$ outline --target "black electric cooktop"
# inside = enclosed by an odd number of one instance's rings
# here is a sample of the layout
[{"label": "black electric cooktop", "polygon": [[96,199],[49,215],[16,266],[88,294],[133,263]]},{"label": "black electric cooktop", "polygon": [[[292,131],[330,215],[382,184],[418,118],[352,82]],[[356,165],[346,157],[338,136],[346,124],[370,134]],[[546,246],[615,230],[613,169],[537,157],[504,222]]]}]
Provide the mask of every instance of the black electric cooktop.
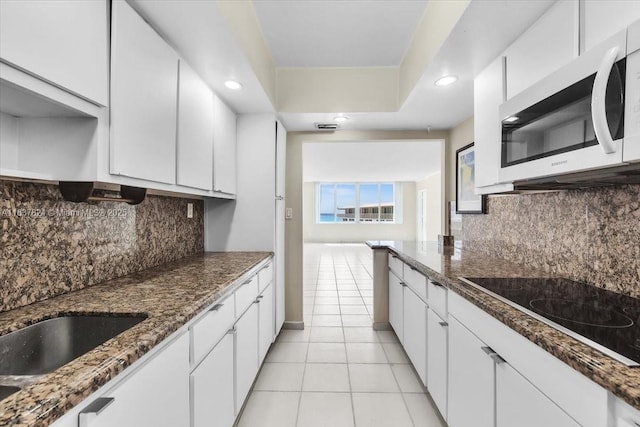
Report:
[{"label": "black electric cooktop", "polygon": [[521,310],[630,366],[640,366],[640,300],[582,283],[560,278],[460,278],[466,282]]}]

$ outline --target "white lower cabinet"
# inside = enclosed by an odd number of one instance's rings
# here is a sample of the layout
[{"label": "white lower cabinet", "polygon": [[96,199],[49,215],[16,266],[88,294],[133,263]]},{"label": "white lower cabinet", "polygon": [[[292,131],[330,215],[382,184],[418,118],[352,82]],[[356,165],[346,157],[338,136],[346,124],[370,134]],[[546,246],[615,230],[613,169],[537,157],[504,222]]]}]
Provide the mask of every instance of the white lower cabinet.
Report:
[{"label": "white lower cabinet", "polygon": [[391,270],[389,273],[389,322],[401,343],[404,343],[403,326],[403,292],[404,284]]},{"label": "white lower cabinet", "polygon": [[580,425],[529,381],[517,372],[512,366],[456,319],[449,315],[449,378],[448,421],[449,427],[479,426],[514,427],[537,427],[542,426],[565,427],[576,427]]},{"label": "white lower cabinet", "polygon": [[448,362],[448,323],[442,319],[430,308],[428,309],[427,332],[427,387],[435,403],[443,418],[447,421],[447,400],[448,380],[447,376]]},{"label": "white lower cabinet", "polygon": [[190,376],[192,427],[232,427],[236,415],[233,390],[234,386],[234,333],[229,332],[223,338],[203,360]]},{"label": "white lower cabinet", "polygon": [[236,375],[236,414],[241,408],[255,378],[259,368],[258,357],[258,325],[259,319],[258,304],[252,304],[236,323],[236,365],[235,369]]},{"label": "white lower cabinet", "polygon": [[101,397],[114,400],[98,414],[81,414],[79,425],[83,427],[172,427],[189,425],[189,333],[183,333],[182,335],[147,362],[113,389],[102,395]]},{"label": "white lower cabinet", "polygon": [[407,354],[423,383],[427,385],[427,305],[407,286],[403,286],[404,310],[403,332],[404,336],[404,347]]},{"label": "white lower cabinet", "polygon": [[570,417],[536,388],[510,365],[505,362],[496,363],[496,427],[538,427],[542,426],[565,427],[579,427],[579,424]]},{"label": "white lower cabinet", "polygon": [[258,298],[259,323],[258,328],[259,343],[258,356],[258,361],[260,365],[265,357],[273,341],[274,335],[274,307],[273,284],[269,284]]},{"label": "white lower cabinet", "polygon": [[495,387],[494,362],[482,348],[487,348],[484,343],[454,318],[449,315],[449,358],[448,421],[449,427],[494,427],[494,391]]}]

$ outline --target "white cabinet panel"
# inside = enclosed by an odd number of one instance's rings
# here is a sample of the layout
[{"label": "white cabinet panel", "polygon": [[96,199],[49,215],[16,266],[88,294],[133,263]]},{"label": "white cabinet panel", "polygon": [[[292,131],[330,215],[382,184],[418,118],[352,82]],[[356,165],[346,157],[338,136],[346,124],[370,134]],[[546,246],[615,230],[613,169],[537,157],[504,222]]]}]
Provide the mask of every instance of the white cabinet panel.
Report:
[{"label": "white cabinet panel", "polygon": [[428,310],[427,333],[427,388],[435,403],[444,419],[447,420],[447,398],[448,382],[447,377],[448,355],[448,324],[441,319],[430,307]]},{"label": "white cabinet panel", "polygon": [[259,327],[258,325],[259,345],[258,361],[260,365],[265,357],[274,338],[274,296],[273,291],[274,287],[270,283],[259,298],[259,302],[258,306],[259,312]]},{"label": "white cabinet panel", "polygon": [[403,278],[404,264],[397,255],[389,254],[389,267],[397,277],[401,279]]},{"label": "white cabinet panel", "polygon": [[568,63],[574,58],[578,56],[578,41],[579,37],[578,22],[578,1],[558,1],[505,51],[506,61],[506,96],[508,100],[530,86]]},{"label": "white cabinet panel", "polygon": [[164,40],[123,0],[115,0],[113,6],[111,64],[111,173],[171,184],[175,184],[178,63],[178,56]]},{"label": "white cabinet panel", "polygon": [[403,327],[404,341],[404,348],[419,376],[425,386],[427,382],[427,305],[408,287],[404,287],[404,323]]},{"label": "white cabinet panel", "polygon": [[5,61],[103,106],[108,105],[108,12],[109,2],[104,0],[69,0],[63,1],[31,0],[29,1],[0,1],[0,58]]},{"label": "white cabinet panel", "polygon": [[578,423],[570,417],[529,382],[507,363],[497,363],[496,368],[496,427],[538,427],[542,426],[565,427],[579,427]]},{"label": "white cabinet panel", "polygon": [[192,408],[192,427],[232,427],[235,417],[234,402],[234,374],[233,370],[234,362],[234,334],[227,334],[207,356],[190,377]]},{"label": "white cabinet panel", "polygon": [[404,282],[421,298],[426,301],[427,299],[427,278],[416,269],[407,264],[403,265],[404,277]]},{"label": "white cabinet panel", "polygon": [[495,60],[474,79],[474,127],[475,149],[475,176],[476,192],[482,192],[481,187],[491,186],[498,183],[498,177],[501,161],[501,126],[499,114],[499,106],[504,100],[504,59],[500,57]]},{"label": "white cabinet panel", "polygon": [[449,427],[494,427],[494,392],[495,388],[494,377],[494,362],[482,349],[486,345],[450,315],[449,320],[449,356],[448,423]]},{"label": "white cabinet panel", "polygon": [[101,412],[96,418],[91,421],[91,427],[165,427],[184,426],[188,425],[189,415],[189,335],[186,333],[163,349],[144,365],[134,372],[114,389],[103,396],[110,397],[115,400]]},{"label": "white cabinet panel", "polygon": [[235,296],[235,309],[236,317],[240,317],[245,310],[251,305],[253,304],[255,300],[258,295],[258,276],[254,274],[254,276],[244,281],[240,287],[236,289]]},{"label": "white cabinet panel", "polygon": [[389,322],[395,332],[401,343],[404,343],[403,326],[403,285],[393,272],[389,271]]},{"label": "white cabinet panel", "polygon": [[587,51],[628,26],[640,18],[640,2],[633,0],[589,0],[584,2],[584,37],[585,51]]},{"label": "white cabinet panel", "polygon": [[178,111],[177,162],[176,168],[178,185],[208,190],[212,190],[213,156],[214,126],[214,105],[213,94],[206,84],[186,62],[180,60],[179,77],[179,104]]},{"label": "white cabinet panel", "polygon": [[236,375],[236,414],[242,406],[258,371],[259,364],[258,361],[258,304],[253,304],[236,323],[236,365],[235,369]]},{"label": "white cabinet panel", "polygon": [[192,346],[191,363],[197,364],[202,358],[227,331],[231,326],[235,320],[234,301],[233,295],[211,307],[205,315],[190,327],[192,342]]},{"label": "white cabinet panel", "polygon": [[213,168],[213,189],[220,192],[232,194],[236,194],[236,165],[237,161],[236,156],[236,115],[221,99],[214,95],[213,97],[214,107],[214,148],[213,159],[214,163]]}]

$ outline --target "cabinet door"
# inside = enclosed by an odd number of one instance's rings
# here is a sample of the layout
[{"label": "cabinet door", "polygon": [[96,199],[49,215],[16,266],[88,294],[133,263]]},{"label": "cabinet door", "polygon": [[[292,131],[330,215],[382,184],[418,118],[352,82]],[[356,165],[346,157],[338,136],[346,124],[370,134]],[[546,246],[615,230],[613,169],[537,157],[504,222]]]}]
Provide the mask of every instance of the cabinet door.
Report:
[{"label": "cabinet door", "polygon": [[482,349],[486,345],[453,317],[449,314],[449,360],[448,375],[449,379],[448,400],[448,427],[493,427],[495,418],[494,411],[494,362]]},{"label": "cabinet door", "polygon": [[236,125],[236,115],[221,99],[214,95],[213,99],[214,103],[214,154],[213,179],[213,189],[220,192],[232,194],[236,194]]},{"label": "cabinet door", "polygon": [[499,57],[494,61],[474,79],[474,130],[476,163],[475,168],[475,181],[476,187],[483,187],[497,184],[501,160],[501,124],[499,116],[499,106],[504,100],[504,65],[503,58]]},{"label": "cabinet door", "polygon": [[206,84],[186,62],[180,60],[179,77],[179,97],[177,151],[177,184],[185,186],[207,190],[212,190],[214,125],[214,107],[213,94]]},{"label": "cabinet door", "polygon": [[640,2],[636,1],[622,0],[591,0],[583,2],[584,14],[584,26],[583,30],[584,40],[584,51],[587,51],[633,23],[640,18]]},{"label": "cabinet door", "polygon": [[389,321],[397,336],[401,343],[404,343],[403,326],[403,285],[399,279],[391,271],[389,274]]},{"label": "cabinet door", "polygon": [[111,64],[111,159],[110,166],[112,174],[126,176],[171,184],[175,184],[178,65],[178,56],[166,42],[123,0],[115,0],[113,4]]},{"label": "cabinet door", "polygon": [[258,304],[252,304],[249,308],[236,323],[236,414],[242,406],[247,395],[256,376],[259,367],[258,360]]},{"label": "cabinet door", "polygon": [[427,305],[407,286],[404,287],[404,348],[412,363],[423,383],[426,385],[427,375]]},{"label": "cabinet door", "polygon": [[274,334],[274,305],[273,284],[269,284],[262,294],[258,304],[259,314],[259,354],[258,363],[261,364],[265,357],[273,340]]},{"label": "cabinet door", "polygon": [[234,377],[233,373],[234,357],[234,334],[228,333],[214,348],[191,375],[190,379],[192,406],[192,427],[232,427],[235,418],[234,403]]},{"label": "cabinet door", "polygon": [[578,40],[579,36],[578,21],[578,1],[559,1],[552,6],[524,33],[503,53],[506,58],[506,73],[507,99],[511,98],[538,81],[565,65],[578,56]]},{"label": "cabinet door", "polygon": [[103,106],[108,106],[108,22],[107,13],[110,2],[91,0],[55,1],[45,0],[33,1],[0,1],[0,58],[5,61]]},{"label": "cabinet door", "polygon": [[134,372],[114,389],[103,397],[110,397],[115,400],[101,412],[95,419],[91,420],[91,427],[162,427],[185,426],[189,424],[189,337],[188,333],[184,333],[181,337],[163,349],[144,365]]},{"label": "cabinet door", "polygon": [[542,426],[565,427],[576,427],[580,425],[568,415],[507,363],[496,363],[496,427],[538,427]]},{"label": "cabinet door", "polygon": [[427,333],[427,387],[435,403],[444,419],[447,420],[447,392],[448,386],[447,382],[448,348],[448,324],[441,319],[430,307],[428,310]]}]

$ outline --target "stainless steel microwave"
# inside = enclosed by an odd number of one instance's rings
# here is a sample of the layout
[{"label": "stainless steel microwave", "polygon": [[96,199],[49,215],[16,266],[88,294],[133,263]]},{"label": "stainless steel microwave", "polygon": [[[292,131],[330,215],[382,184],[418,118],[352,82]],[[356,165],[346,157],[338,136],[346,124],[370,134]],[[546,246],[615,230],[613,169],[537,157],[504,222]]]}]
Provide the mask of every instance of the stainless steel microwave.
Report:
[{"label": "stainless steel microwave", "polygon": [[501,105],[499,110],[502,128],[500,182],[513,182],[617,166],[640,161],[640,21],[577,58],[570,63]]}]

